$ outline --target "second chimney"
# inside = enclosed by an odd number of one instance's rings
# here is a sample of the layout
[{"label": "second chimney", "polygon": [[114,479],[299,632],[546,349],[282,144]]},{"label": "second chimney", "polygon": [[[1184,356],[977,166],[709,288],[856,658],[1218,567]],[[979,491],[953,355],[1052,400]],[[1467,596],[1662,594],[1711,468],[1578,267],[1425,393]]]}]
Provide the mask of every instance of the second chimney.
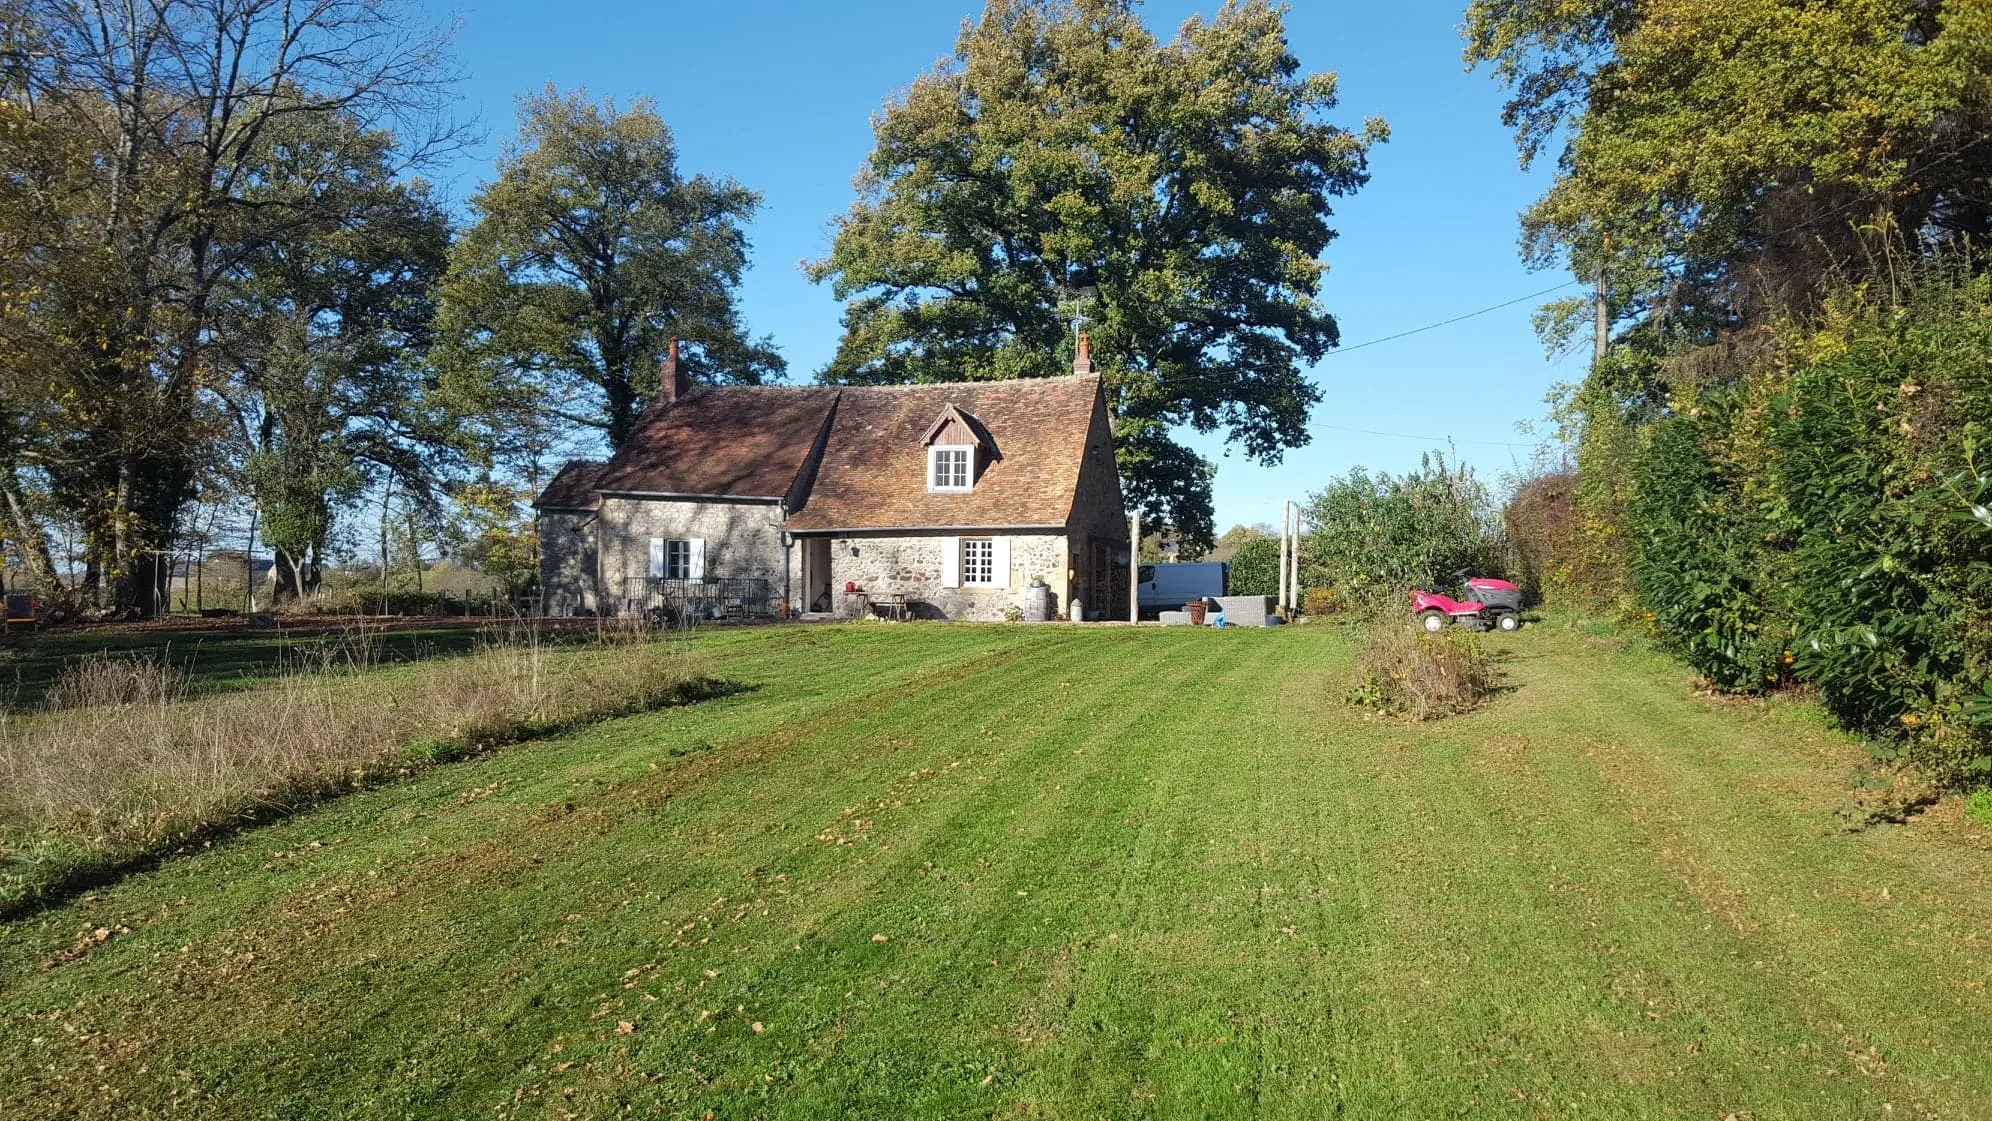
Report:
[{"label": "second chimney", "polygon": [[1091,374],[1095,372],[1094,364],[1090,354],[1090,338],[1088,334],[1081,332],[1077,338],[1077,346],[1073,366],[1073,372],[1077,374]]},{"label": "second chimney", "polygon": [[659,379],[657,396],[665,404],[673,404],[689,387],[680,368],[679,357],[679,340],[673,336],[669,341],[666,355],[660,364]]}]

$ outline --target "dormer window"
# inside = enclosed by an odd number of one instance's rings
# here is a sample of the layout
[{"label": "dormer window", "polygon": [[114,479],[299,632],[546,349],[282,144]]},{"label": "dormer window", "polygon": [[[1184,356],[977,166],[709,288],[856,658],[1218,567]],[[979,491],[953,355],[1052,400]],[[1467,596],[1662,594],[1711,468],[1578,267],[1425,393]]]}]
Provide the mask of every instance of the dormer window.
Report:
[{"label": "dormer window", "polygon": [[931,492],[966,492],[972,489],[974,477],[974,457],[975,449],[973,445],[933,445],[928,448],[928,487]]},{"label": "dormer window", "polygon": [[953,404],[949,404],[926,432],[923,442],[926,446],[927,490],[934,493],[966,493],[972,491],[987,460],[1000,459],[980,422]]}]

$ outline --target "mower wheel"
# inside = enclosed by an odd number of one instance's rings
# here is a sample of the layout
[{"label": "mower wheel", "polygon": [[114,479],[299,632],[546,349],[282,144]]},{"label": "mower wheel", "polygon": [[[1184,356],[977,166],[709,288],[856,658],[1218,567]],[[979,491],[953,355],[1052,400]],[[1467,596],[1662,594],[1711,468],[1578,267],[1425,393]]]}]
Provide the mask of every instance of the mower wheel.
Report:
[{"label": "mower wheel", "polygon": [[1423,630],[1429,633],[1437,633],[1444,629],[1445,623],[1445,617],[1442,612],[1435,610],[1427,610],[1419,613],[1419,624]]},{"label": "mower wheel", "polygon": [[1520,620],[1515,614],[1504,612],[1497,617],[1496,625],[1500,631],[1511,632],[1517,630],[1520,625]]}]

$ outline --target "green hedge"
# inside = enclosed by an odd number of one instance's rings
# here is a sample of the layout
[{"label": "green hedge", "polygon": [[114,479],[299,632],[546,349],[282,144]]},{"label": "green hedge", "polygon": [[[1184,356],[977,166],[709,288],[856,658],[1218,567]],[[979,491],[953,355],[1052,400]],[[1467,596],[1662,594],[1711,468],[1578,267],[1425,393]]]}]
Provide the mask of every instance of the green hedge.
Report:
[{"label": "green hedge", "polygon": [[1992,778],[1992,488],[1992,285],[1983,275],[1928,282],[1906,301],[1844,309],[1828,328],[1788,338],[1776,357],[1702,389],[1649,427],[1631,473],[1630,554],[1640,602],[1662,640],[1724,689],[1756,689],[1792,680],[1813,685],[1837,724],[1873,739],[1885,755],[1903,753],[1951,781],[1975,786]]}]

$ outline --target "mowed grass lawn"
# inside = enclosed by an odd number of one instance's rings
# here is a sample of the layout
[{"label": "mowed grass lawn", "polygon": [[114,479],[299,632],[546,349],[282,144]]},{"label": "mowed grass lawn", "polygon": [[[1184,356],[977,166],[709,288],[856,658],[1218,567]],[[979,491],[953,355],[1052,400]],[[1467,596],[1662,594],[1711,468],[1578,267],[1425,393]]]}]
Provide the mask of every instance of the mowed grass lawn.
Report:
[{"label": "mowed grass lawn", "polygon": [[1803,706],[1710,703],[1668,662],[1549,625],[1498,639],[1513,690],[1477,714],[1423,727],[1373,721],[1342,705],[1354,641],[1335,626],[1219,631],[880,625],[721,632],[696,641],[745,692],[448,765],[242,836],[0,929],[0,1118],[760,1117],[1935,1118],[1992,1118],[1992,838],[1946,809],[1905,826],[1846,833],[1834,815],[1861,749],[1822,732]]}]

